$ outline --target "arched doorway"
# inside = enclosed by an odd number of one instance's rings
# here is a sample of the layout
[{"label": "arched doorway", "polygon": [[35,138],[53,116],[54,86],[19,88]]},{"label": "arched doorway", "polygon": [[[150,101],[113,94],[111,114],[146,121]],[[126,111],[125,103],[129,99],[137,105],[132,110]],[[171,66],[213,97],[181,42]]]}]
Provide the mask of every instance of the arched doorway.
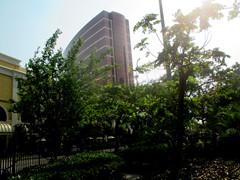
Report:
[{"label": "arched doorway", "polygon": [[0,121],[7,121],[7,115],[4,109],[0,106]]}]

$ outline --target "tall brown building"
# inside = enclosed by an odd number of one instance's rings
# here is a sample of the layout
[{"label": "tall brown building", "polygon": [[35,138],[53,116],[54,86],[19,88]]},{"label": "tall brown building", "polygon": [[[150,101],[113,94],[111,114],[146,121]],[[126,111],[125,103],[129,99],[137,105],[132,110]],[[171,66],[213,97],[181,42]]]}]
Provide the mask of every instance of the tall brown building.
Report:
[{"label": "tall brown building", "polygon": [[114,77],[113,81],[123,84],[130,85],[134,85],[132,66],[132,58],[130,38],[129,21],[122,15],[116,12],[112,12],[110,13],[106,11],[102,11],[84,26],[75,36],[71,41],[65,50],[65,54],[70,48],[72,44],[76,40],[81,37],[84,40],[85,44],[81,47],[80,52],[78,55],[79,62],[82,59],[87,58],[94,48],[97,48],[96,54],[99,55],[105,53],[108,49],[112,49],[112,53],[106,57],[106,59],[102,62],[101,66],[108,65],[118,65],[121,67],[114,67],[110,73]]}]

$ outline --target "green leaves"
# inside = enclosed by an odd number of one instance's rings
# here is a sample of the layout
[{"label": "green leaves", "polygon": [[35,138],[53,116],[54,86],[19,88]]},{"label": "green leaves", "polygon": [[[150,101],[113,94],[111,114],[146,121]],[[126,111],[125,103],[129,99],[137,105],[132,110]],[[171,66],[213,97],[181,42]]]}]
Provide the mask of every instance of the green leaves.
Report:
[{"label": "green leaves", "polygon": [[31,131],[38,134],[40,139],[44,137],[51,146],[50,149],[56,154],[60,149],[61,141],[75,135],[79,126],[88,122],[91,117],[87,117],[87,115],[90,111],[89,109],[94,107],[91,103],[93,103],[97,93],[97,81],[108,81],[107,72],[111,69],[106,66],[105,68],[99,68],[99,65],[106,55],[96,56],[94,51],[88,59],[77,62],[77,54],[83,42],[81,39],[77,40],[69,51],[66,58],[63,57],[61,50],[55,50],[56,43],[58,38],[61,33],[60,30],[56,30],[52,37],[47,40],[45,47],[41,53],[37,50],[34,57],[30,59],[26,69],[26,78],[19,78],[18,83],[20,102],[13,102],[12,108],[14,112],[17,112],[23,115],[25,114],[32,119],[22,119],[23,121],[31,123]]},{"label": "green leaves", "polygon": [[240,13],[240,4],[239,0],[234,0],[233,4],[233,8],[229,13],[229,17],[228,15],[229,20],[233,19],[238,17]]},{"label": "green leaves", "polygon": [[148,14],[144,16],[142,20],[135,25],[133,30],[135,33],[138,29],[142,28],[142,33],[145,34],[146,32],[150,33],[154,33],[156,32],[156,28],[155,30],[154,25],[161,23],[159,22],[161,21],[157,19],[157,17],[158,15],[153,13],[152,14]]},{"label": "green leaves", "polygon": [[147,42],[148,38],[146,37],[142,39],[140,43],[139,41],[139,43],[135,45],[134,50],[136,48],[140,49],[140,51],[144,50],[149,43]]},{"label": "green leaves", "polygon": [[210,25],[209,21],[210,19],[217,20],[221,19],[223,17],[223,13],[220,11],[224,8],[223,7],[221,4],[215,3],[214,4],[214,0],[205,0],[203,4],[201,9],[199,11],[200,14],[199,18],[199,22],[200,30],[205,30],[212,26]]}]

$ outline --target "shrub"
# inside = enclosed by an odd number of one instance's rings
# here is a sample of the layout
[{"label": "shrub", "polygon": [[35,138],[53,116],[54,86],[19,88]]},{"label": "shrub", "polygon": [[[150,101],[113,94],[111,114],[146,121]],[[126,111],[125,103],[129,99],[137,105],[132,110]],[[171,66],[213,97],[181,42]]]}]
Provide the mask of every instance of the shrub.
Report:
[{"label": "shrub", "polygon": [[127,169],[126,167],[125,172],[140,174],[147,174],[167,168],[169,163],[168,161],[169,155],[168,150],[169,152],[167,145],[163,144],[154,144],[156,145],[146,146],[138,146],[130,147],[120,152],[119,154],[122,158],[126,160],[127,164]]},{"label": "shrub", "polygon": [[139,146],[131,147],[122,151],[121,153],[123,158],[133,161],[146,161],[150,162],[155,161],[163,161],[167,160],[168,156],[168,148],[166,144],[154,144],[156,145],[146,146]]},{"label": "shrub", "polygon": [[12,180],[32,179],[30,180],[43,180],[61,179],[65,180],[98,179],[121,179],[122,177],[121,170],[125,163],[121,158],[112,153],[106,152],[94,151],[96,152],[91,152],[81,153],[67,157],[48,163],[48,164],[27,168],[21,171],[17,174],[9,178]]}]

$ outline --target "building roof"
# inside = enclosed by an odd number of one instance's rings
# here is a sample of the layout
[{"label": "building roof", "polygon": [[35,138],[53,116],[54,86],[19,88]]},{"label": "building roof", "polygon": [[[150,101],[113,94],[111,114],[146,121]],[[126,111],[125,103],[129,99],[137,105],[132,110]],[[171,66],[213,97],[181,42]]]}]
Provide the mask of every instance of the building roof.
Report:
[{"label": "building roof", "polygon": [[0,67],[3,68],[16,71],[17,72],[19,72],[25,74],[26,72],[25,68],[21,67],[20,64],[21,60],[19,60],[15,58],[8,55],[4,54],[0,52]]},{"label": "building roof", "polygon": [[20,66],[20,63],[21,61],[17,59],[7,55],[0,52],[0,60],[4,60],[4,61],[9,63],[12,64],[19,66]]}]

